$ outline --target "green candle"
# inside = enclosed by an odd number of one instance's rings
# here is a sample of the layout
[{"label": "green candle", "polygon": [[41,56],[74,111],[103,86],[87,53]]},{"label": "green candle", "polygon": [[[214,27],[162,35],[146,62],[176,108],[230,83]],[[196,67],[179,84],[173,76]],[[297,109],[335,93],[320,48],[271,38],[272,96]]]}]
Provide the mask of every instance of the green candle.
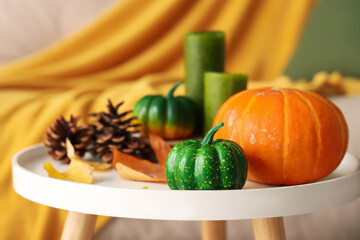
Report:
[{"label": "green candle", "polygon": [[204,125],[204,132],[206,132],[212,128],[213,121],[221,105],[230,97],[236,93],[246,89],[247,85],[247,75],[239,74],[218,73],[214,72],[205,72],[204,89],[204,106],[205,110]]},{"label": "green candle", "polygon": [[198,113],[197,120],[198,118],[196,129],[198,133],[202,133],[204,114],[204,73],[208,71],[223,72],[225,63],[225,36],[223,32],[211,31],[206,31],[202,32],[195,32],[186,34],[185,39],[185,65],[186,75],[185,79],[186,95],[194,101],[197,107]]}]

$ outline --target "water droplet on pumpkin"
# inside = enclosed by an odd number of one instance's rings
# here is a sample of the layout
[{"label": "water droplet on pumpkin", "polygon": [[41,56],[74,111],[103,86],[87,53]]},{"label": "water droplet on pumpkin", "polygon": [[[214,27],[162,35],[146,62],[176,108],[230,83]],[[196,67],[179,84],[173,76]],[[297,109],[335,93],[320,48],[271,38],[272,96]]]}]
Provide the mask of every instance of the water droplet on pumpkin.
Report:
[{"label": "water droplet on pumpkin", "polygon": [[279,144],[277,142],[276,147],[276,149],[280,151],[280,149],[281,149]]},{"label": "water droplet on pumpkin", "polygon": [[256,139],[254,135],[255,134],[251,134],[250,141],[251,144],[255,144],[256,143]]}]

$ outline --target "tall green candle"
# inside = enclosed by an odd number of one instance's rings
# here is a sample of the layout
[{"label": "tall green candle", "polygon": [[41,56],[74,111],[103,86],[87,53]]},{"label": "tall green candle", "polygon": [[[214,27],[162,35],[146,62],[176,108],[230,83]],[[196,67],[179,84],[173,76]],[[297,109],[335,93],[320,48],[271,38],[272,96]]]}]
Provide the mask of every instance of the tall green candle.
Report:
[{"label": "tall green candle", "polygon": [[208,71],[223,72],[225,63],[225,36],[224,32],[214,31],[205,31],[203,32],[195,32],[186,34],[185,39],[185,65],[186,75],[185,80],[186,96],[190,98],[195,102],[198,111],[196,132],[202,133],[204,114],[204,73]]},{"label": "tall green candle", "polygon": [[212,128],[213,121],[220,107],[228,98],[237,93],[247,88],[247,75],[239,74],[220,73],[214,72],[206,72],[204,79],[204,107],[205,111],[204,124],[204,132],[206,132]]}]

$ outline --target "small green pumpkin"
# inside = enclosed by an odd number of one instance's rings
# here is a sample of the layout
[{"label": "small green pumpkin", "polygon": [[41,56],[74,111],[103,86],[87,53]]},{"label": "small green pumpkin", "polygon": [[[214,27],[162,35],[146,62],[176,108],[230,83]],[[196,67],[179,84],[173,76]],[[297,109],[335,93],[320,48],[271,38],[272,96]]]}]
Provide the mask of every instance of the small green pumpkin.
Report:
[{"label": "small green pumpkin", "polygon": [[140,99],[134,106],[133,113],[138,119],[136,120],[142,124],[142,131],[145,135],[150,132],[166,139],[177,139],[189,137],[192,133],[195,127],[196,119],[196,109],[195,105],[191,99],[186,97],[180,96],[174,97],[173,93],[177,87],[184,82],[179,82],[174,85],[166,96],[158,95],[148,95]]},{"label": "small green pumpkin", "polygon": [[166,165],[166,176],[167,182],[170,188],[176,190],[205,190],[228,189],[241,189],[245,184],[247,176],[247,161],[244,153],[242,149],[237,143],[227,140],[220,139],[213,141],[214,134],[225,124],[220,123],[208,131],[202,142],[193,139],[178,143],[170,152],[167,158]]}]

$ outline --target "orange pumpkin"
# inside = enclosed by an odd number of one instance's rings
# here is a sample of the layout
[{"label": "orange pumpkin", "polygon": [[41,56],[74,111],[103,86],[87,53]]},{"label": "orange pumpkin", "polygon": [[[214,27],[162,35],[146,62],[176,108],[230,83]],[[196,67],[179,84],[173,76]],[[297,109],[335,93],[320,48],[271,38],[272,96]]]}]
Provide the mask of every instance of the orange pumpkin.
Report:
[{"label": "orange pumpkin", "polygon": [[236,142],[242,146],[248,160],[248,179],[263,183],[292,185],[312,182],[320,179],[331,173],[339,164],[343,158],[348,144],[348,128],[342,112],[331,102],[318,94],[292,89],[264,88],[243,91],[232,96],[221,106],[214,120],[214,125],[224,121],[225,126],[216,133],[215,138],[228,139]]}]

